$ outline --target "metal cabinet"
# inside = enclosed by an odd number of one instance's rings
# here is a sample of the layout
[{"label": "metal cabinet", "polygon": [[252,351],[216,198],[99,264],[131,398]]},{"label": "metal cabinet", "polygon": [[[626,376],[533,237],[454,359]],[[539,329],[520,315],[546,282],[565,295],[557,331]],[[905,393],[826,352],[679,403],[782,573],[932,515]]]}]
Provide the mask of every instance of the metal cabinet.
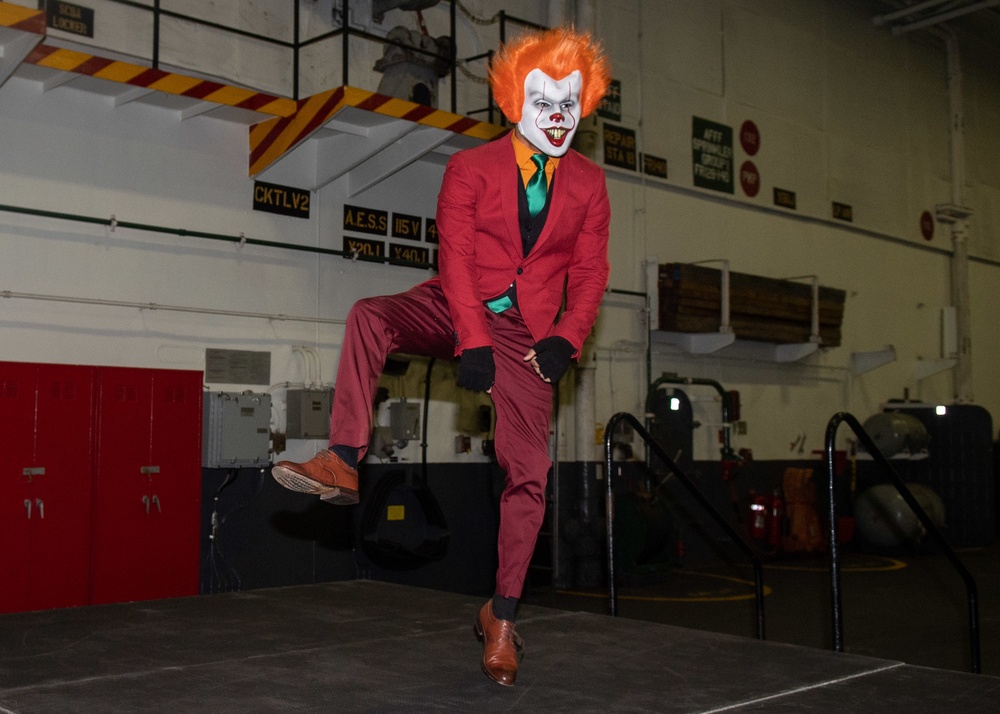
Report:
[{"label": "metal cabinet", "polygon": [[192,595],[199,591],[201,416],[202,373],[121,368],[101,368],[97,401],[96,466],[92,560],[91,603],[102,603]]},{"label": "metal cabinet", "polygon": [[6,612],[83,605],[88,602],[91,511],[93,397],[96,369],[91,367],[0,362],[0,612]]},{"label": "metal cabinet", "polygon": [[0,362],[0,613],[197,594],[199,586],[200,486],[202,376],[201,372]]}]

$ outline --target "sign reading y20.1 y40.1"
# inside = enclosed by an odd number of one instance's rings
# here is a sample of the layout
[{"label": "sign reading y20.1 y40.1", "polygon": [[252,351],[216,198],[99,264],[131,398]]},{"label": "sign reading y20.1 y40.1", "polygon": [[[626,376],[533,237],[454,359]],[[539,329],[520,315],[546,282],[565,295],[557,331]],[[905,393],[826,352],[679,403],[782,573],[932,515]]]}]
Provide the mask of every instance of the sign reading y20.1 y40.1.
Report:
[{"label": "sign reading y20.1 y40.1", "polygon": [[733,164],[733,131],[731,127],[693,116],[692,129],[693,176],[694,186],[730,193],[734,193]]}]

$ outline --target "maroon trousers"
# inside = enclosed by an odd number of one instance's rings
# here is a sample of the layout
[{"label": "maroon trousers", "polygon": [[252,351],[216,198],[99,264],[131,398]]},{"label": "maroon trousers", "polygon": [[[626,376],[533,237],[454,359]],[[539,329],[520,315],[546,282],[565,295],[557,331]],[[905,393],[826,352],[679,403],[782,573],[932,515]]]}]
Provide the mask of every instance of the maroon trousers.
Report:
[{"label": "maroon trousers", "polygon": [[[491,394],[496,412],[495,449],[499,464],[507,476],[501,499],[496,592],[505,597],[519,597],[544,515],[546,478],[551,465],[548,448],[553,386],[541,380],[522,358],[535,343],[515,308],[496,315],[484,307],[493,343],[496,377]],[[373,427],[372,405],[378,381],[388,355],[398,352],[448,358],[454,355],[454,330],[446,300],[438,283],[423,283],[402,294],[361,299],[350,310],[339,364],[332,411],[330,443],[359,448],[359,460],[364,457]]]}]

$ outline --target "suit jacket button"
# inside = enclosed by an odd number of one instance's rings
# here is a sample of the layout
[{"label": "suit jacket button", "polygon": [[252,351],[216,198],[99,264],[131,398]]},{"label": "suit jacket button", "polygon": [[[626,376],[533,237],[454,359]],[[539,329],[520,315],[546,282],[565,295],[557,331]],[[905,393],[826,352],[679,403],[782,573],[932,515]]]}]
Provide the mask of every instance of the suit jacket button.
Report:
[{"label": "suit jacket button", "polygon": [[517,268],[516,273],[519,275],[523,274],[523,269],[521,268]]}]

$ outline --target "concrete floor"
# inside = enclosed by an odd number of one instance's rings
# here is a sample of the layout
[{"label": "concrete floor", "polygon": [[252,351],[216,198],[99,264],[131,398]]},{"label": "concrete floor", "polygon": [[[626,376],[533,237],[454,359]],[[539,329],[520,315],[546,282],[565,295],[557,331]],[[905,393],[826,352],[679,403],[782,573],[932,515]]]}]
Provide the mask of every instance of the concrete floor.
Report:
[{"label": "concrete floor", "polygon": [[[969,672],[971,655],[966,591],[962,580],[942,555],[906,555],[889,557],[845,551],[842,555],[841,579],[845,652],[899,661],[914,665]],[[756,635],[752,568],[741,564],[671,569],[659,584],[619,588],[619,617],[748,637]],[[764,566],[766,634],[768,641],[830,650],[832,638],[829,561],[823,556],[766,561]],[[977,581],[982,672],[1000,677],[1000,543],[988,547],[959,550],[958,556]],[[608,613],[607,591],[534,588],[528,594],[526,602],[573,611]]]},{"label": "concrete floor", "polygon": [[371,581],[350,581],[174,599],[0,616],[0,711],[4,714],[130,713],[363,712],[776,712],[993,712],[1000,693],[1000,678],[919,667],[887,660],[620,618],[524,605],[518,620],[526,651],[515,687],[503,689],[480,672],[481,649],[470,626],[483,598]]}]

